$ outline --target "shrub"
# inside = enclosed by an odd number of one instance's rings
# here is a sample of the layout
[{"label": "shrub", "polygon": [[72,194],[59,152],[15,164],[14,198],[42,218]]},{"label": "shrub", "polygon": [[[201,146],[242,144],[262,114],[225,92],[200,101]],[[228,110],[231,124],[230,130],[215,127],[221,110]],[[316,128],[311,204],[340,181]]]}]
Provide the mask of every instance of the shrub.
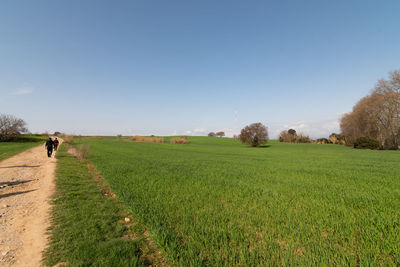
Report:
[{"label": "shrub", "polygon": [[311,143],[312,141],[310,137],[305,135],[301,133],[300,134],[296,136],[295,142],[298,143]]},{"label": "shrub", "polygon": [[210,137],[215,137],[216,135],[216,133],[212,132],[211,132],[207,135]]},{"label": "shrub", "polygon": [[162,137],[147,137],[139,136],[135,136],[133,137],[132,137],[131,141],[136,142],[145,142],[160,143],[164,143],[164,138]]},{"label": "shrub", "polygon": [[189,142],[188,138],[185,136],[182,137],[172,138],[170,141],[171,144],[188,144]]},{"label": "shrub", "polygon": [[258,147],[261,144],[267,143],[268,141],[268,128],[261,123],[254,123],[250,125],[249,125],[242,129],[239,138],[242,143],[247,143],[254,147]]},{"label": "shrub", "polygon": [[60,137],[68,144],[71,145],[72,143],[72,141],[74,137],[73,135],[62,134]]},{"label": "shrub", "polygon": [[82,144],[77,146],[77,153],[76,155],[81,161],[85,159],[90,148],[90,145],[86,144]]},{"label": "shrub", "polygon": [[296,136],[295,134],[291,134],[287,131],[283,131],[280,133],[279,140],[281,142],[295,142]]},{"label": "shrub", "polygon": [[342,145],[346,144],[345,136],[341,134],[332,133],[329,137],[330,142],[334,144],[342,144]]},{"label": "shrub", "polygon": [[359,137],[361,138],[357,138],[354,144],[354,148],[363,149],[379,149],[379,143],[377,140],[367,137]]},{"label": "shrub", "polygon": [[310,137],[305,135],[302,133],[297,134],[295,130],[294,129],[290,129],[287,131],[283,131],[280,133],[279,140],[281,142],[301,143],[311,143],[312,141]]},{"label": "shrub", "polygon": [[321,139],[317,139],[316,142],[318,144],[328,144],[331,142],[326,138],[319,138]]}]

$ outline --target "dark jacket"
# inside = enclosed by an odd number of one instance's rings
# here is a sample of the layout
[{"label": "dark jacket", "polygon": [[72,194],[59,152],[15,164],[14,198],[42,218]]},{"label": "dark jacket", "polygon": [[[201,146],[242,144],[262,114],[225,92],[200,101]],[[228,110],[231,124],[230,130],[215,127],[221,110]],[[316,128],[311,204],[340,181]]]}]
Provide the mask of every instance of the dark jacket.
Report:
[{"label": "dark jacket", "polygon": [[45,145],[48,150],[53,149],[54,142],[53,141],[49,139],[46,143]]}]

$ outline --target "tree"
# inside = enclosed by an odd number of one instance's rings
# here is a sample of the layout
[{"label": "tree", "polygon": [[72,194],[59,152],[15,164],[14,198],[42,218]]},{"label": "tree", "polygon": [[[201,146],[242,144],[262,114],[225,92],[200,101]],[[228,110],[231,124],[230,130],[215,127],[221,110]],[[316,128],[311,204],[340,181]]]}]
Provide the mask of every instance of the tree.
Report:
[{"label": "tree", "polygon": [[220,131],[216,133],[216,136],[221,137],[225,136],[225,133],[222,131]]},{"label": "tree", "polygon": [[11,115],[1,114],[0,117],[0,141],[8,141],[23,133],[27,132],[26,123],[26,122],[21,119],[17,118],[16,117]]},{"label": "tree", "polygon": [[296,130],[292,129],[290,129],[289,128],[288,133],[292,135],[296,135]]},{"label": "tree", "polygon": [[210,137],[215,137],[216,135],[216,133],[215,132],[211,132],[207,135]]},{"label": "tree", "polygon": [[268,128],[261,123],[254,123],[250,125],[249,125],[242,129],[239,138],[242,143],[247,143],[254,147],[258,147],[261,144],[267,143],[269,138],[268,137]]}]

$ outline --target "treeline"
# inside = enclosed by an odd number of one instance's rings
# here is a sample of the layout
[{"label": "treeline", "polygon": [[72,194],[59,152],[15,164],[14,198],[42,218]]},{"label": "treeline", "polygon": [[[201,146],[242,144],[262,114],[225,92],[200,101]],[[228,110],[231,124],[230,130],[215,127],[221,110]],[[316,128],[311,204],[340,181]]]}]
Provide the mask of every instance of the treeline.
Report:
[{"label": "treeline", "polygon": [[355,147],[365,147],[372,148],[374,147],[384,149],[399,149],[400,143],[400,72],[399,70],[390,73],[388,81],[384,79],[379,80],[370,94],[363,98],[353,107],[353,111],[344,115],[341,119],[340,126],[342,133],[345,137],[346,145],[352,145]]}]

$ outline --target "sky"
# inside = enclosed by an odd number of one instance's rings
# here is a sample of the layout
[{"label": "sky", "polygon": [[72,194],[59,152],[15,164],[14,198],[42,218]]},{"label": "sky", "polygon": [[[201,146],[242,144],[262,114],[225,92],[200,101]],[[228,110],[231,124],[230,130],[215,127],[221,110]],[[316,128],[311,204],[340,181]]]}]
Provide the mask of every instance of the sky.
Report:
[{"label": "sky", "polygon": [[387,78],[389,72],[400,68],[400,1],[290,1],[182,0],[102,1],[98,0],[42,1],[5,0],[0,3],[0,113],[13,115],[26,121],[31,132],[57,131],[85,135],[205,135],[209,132],[223,130],[229,136],[240,132],[241,128],[256,121],[268,125],[270,138],[276,138],[280,131],[293,128],[314,138],[327,137],[331,132],[340,132],[338,119],[346,112],[350,112],[356,102],[371,91],[378,79]]}]

